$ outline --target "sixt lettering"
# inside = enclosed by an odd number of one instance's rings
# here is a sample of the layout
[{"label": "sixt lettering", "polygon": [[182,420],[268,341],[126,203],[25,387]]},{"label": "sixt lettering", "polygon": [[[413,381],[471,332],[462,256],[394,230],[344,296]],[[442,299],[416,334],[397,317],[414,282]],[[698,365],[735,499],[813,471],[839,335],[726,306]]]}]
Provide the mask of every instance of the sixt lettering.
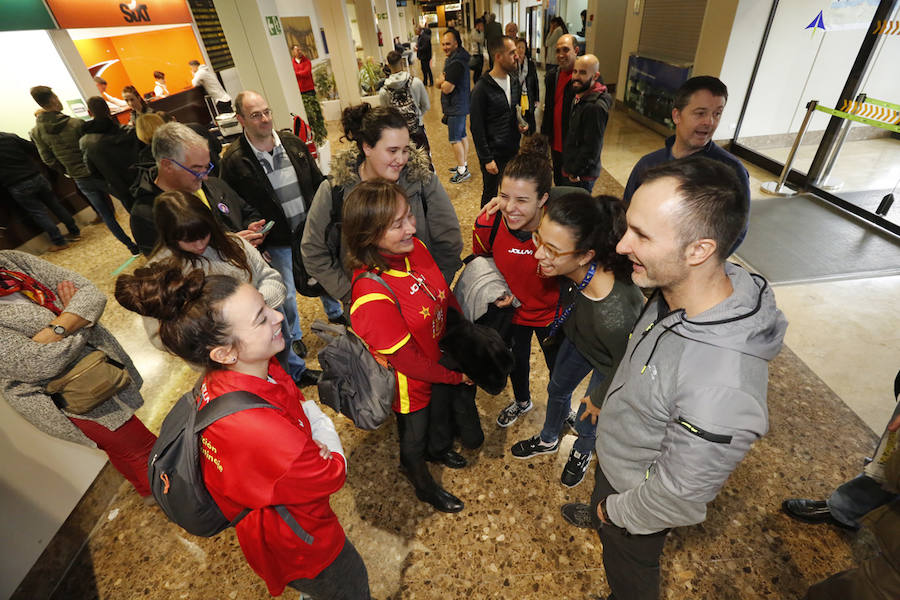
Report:
[{"label": "sixt lettering", "polygon": [[123,15],[125,22],[129,23],[142,22],[140,21],[151,22],[147,5],[143,4],[138,5],[134,8],[136,3],[132,3],[128,4],[120,2],[119,7]]}]

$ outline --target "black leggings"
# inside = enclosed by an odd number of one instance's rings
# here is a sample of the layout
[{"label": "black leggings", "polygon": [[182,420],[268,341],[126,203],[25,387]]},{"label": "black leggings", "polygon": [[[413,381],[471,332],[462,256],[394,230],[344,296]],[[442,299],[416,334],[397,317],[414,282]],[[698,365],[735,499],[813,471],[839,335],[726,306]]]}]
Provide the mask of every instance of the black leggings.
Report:
[{"label": "black leggings", "polygon": [[430,64],[431,57],[426,58],[422,57],[424,58],[420,58],[420,64],[423,76],[423,82],[426,86],[430,85],[434,85],[434,80]]},{"label": "black leggings", "polygon": [[288,586],[310,596],[315,600],[371,600],[367,570],[362,558],[349,539],[345,538],[344,546],[334,561],[315,577],[295,580],[289,583]]},{"label": "black leggings", "polygon": [[549,327],[538,327],[516,324],[512,324],[510,334],[510,345],[514,359],[514,365],[510,378],[516,402],[523,404],[530,402],[530,354],[532,333],[536,334],[544,356],[545,362],[552,376],[559,347],[556,343],[545,344],[544,340],[549,332]]}]

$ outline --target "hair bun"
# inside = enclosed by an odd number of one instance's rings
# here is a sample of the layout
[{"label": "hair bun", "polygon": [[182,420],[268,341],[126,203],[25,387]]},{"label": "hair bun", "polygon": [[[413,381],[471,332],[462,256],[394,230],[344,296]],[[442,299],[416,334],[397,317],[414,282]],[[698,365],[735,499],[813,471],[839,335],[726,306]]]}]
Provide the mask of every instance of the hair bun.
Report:
[{"label": "hair bun", "polygon": [[541,134],[534,134],[529,136],[523,136],[520,146],[519,154],[524,155],[528,154],[537,155],[550,161],[551,149],[548,138]]},{"label": "hair bun", "polygon": [[203,270],[197,269],[185,273],[172,261],[165,261],[138,269],[131,275],[122,275],[116,281],[114,296],[125,309],[162,321],[172,321],[185,312],[185,307],[201,295],[206,278]]},{"label": "hair bun", "polygon": [[343,110],[341,118],[341,123],[344,133],[343,137],[350,141],[356,141],[359,133],[363,126],[363,120],[373,107],[367,103],[364,102],[358,105],[348,107]]}]

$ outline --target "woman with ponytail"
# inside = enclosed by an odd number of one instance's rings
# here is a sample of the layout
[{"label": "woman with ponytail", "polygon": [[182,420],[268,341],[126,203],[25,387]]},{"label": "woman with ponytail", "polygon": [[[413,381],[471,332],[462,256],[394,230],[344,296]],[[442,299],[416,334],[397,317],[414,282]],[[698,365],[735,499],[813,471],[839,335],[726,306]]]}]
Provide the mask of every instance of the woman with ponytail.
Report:
[{"label": "woman with ponytail", "polygon": [[[342,528],[328,501],[346,480],[346,458],[332,422],[313,401],[306,399],[274,357],[284,348],[281,313],[269,307],[256,287],[227,275],[206,275],[201,269],[186,271],[165,261],[136,270],[133,275],[123,275],[116,281],[115,298],[127,309],[160,322],[159,337],[165,348],[189,363],[202,366],[205,372],[196,402],[200,412],[228,391],[250,391],[278,409],[248,409],[222,418],[203,430],[204,458],[201,466],[204,483],[216,504],[230,521],[247,508],[250,512],[235,525],[236,535],[249,565],[265,582],[271,595],[280,596],[286,585],[319,599],[369,599],[367,568]],[[282,504],[312,539],[312,543],[298,537],[275,510]]]},{"label": "woman with ponytail", "polygon": [[501,427],[508,427],[533,407],[529,386],[531,337],[536,334],[548,368],[553,372],[557,347],[552,344],[545,344],[559,296],[559,282],[553,277],[542,274],[538,268],[532,234],[539,226],[544,206],[548,199],[553,177],[547,138],[539,134],[524,139],[518,154],[507,163],[502,176],[497,198],[500,210],[492,214],[484,211],[476,220],[473,233],[473,251],[475,255],[492,255],[496,266],[506,281],[513,295],[496,300],[495,305],[500,308],[515,306],[508,341],[513,353],[515,364],[510,377],[515,400],[500,412],[496,423]]},{"label": "woman with ponytail", "polygon": [[368,103],[346,108],[341,116],[345,138],[355,143],[355,147],[336,156],[331,165],[332,179],[323,181],[316,194],[308,215],[301,246],[303,261],[309,275],[319,281],[329,295],[349,305],[351,290],[350,274],[344,269],[340,238],[341,205],[354,188],[362,182],[380,178],[398,184],[404,191],[416,222],[416,236],[425,244],[448,285],[462,264],[460,257],[462,245],[458,219],[448,196],[430,167],[430,160],[425,151],[411,144],[405,118],[395,107],[372,107]]},{"label": "woman with ponytail", "polygon": [[619,199],[609,196],[591,197],[580,192],[558,197],[549,203],[533,236],[539,270],[544,277],[559,277],[568,280],[568,291],[562,295],[556,308],[549,335],[559,332],[564,334],[547,390],[548,404],[543,427],[540,434],[513,444],[511,451],[514,457],[525,458],[558,451],[560,431],[570,411],[572,393],[587,374],[591,373],[587,397],[582,399],[574,426],[578,435],[560,479],[569,488],[581,482],[591,460],[595,441],[596,419],[615,370],[624,353],[629,335],[639,315],[644,296],[631,279],[632,266],[627,257],[616,253],[616,244],[626,230],[625,211]]}]

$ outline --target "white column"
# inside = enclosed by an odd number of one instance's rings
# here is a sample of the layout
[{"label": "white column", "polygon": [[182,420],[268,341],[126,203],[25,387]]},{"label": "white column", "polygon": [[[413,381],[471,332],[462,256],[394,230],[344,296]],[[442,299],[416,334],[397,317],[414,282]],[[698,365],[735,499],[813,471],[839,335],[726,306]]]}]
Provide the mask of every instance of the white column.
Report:
[{"label": "white column", "polygon": [[260,93],[267,99],[277,128],[292,128],[291,113],[306,116],[290,61],[290,52],[281,32],[270,36],[265,16],[278,16],[275,0],[261,0],[250,2],[243,0],[215,0],[215,6],[242,84],[245,89],[251,89]]},{"label": "white column", "polygon": [[392,23],[388,6],[388,1],[395,4],[395,0],[374,0],[374,6],[377,17],[377,24],[381,32],[383,44],[381,48],[381,56],[376,58],[376,60],[384,60],[388,52],[393,51],[393,38],[396,34]]},{"label": "white column", "polygon": [[344,1],[326,0],[314,0],[315,8],[322,25],[326,32],[332,67],[342,108],[360,103],[361,99],[358,78],[358,71],[355,48],[349,25],[349,19]]},{"label": "white column", "polygon": [[376,28],[375,13],[372,0],[355,0],[354,3],[356,11],[357,25],[360,33],[363,50],[365,56],[377,56],[380,54],[378,45]]}]

